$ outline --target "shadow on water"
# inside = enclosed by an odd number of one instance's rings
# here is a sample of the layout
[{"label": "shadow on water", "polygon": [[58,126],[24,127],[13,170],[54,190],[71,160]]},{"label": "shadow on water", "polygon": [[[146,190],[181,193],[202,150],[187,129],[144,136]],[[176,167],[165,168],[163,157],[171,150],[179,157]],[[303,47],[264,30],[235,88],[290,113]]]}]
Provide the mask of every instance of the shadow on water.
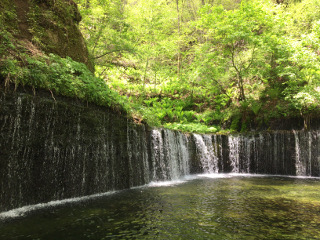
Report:
[{"label": "shadow on water", "polygon": [[305,179],[281,177],[252,177],[232,176],[225,178],[211,178],[203,177],[184,182],[176,185],[144,187],[121,191],[111,195],[93,198],[85,201],[75,202],[53,207],[49,207],[29,212],[23,217],[3,220],[0,226],[0,239],[319,239],[320,233],[320,179]]}]

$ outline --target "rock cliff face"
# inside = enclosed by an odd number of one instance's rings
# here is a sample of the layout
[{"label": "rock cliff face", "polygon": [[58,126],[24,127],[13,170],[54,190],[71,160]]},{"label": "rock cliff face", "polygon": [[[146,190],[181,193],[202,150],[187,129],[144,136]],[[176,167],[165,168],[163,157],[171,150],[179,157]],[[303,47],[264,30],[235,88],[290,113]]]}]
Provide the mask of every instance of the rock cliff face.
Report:
[{"label": "rock cliff face", "polygon": [[[130,175],[128,166],[127,141],[127,127],[133,124],[125,118],[106,109],[100,109],[96,106],[83,104],[75,100],[59,97],[54,100],[45,92],[38,92],[36,97],[26,93],[0,92],[0,212],[4,210],[30,204],[85,195],[130,187],[129,182]],[[137,169],[139,165],[134,162],[133,166],[135,174],[140,175]],[[138,185],[144,182],[138,181]]]},{"label": "rock cliff face", "polygon": [[27,205],[41,203],[128,188],[145,184],[155,181],[165,181],[178,179],[189,174],[208,173],[241,173],[274,174],[309,176],[320,176],[320,129],[306,131],[302,130],[254,132],[243,135],[216,135],[184,134],[166,129],[151,129],[147,126],[135,124],[130,120],[105,108],[85,104],[76,100],[57,96],[54,100],[49,93],[40,90],[35,97],[31,92],[18,91],[0,91],[0,212]]},{"label": "rock cliff face", "polygon": [[2,27],[13,34],[19,43],[32,53],[36,51],[42,51],[46,53],[53,53],[63,57],[69,56],[74,60],[80,62],[85,63],[91,71],[94,71],[93,63],[89,56],[89,54],[83,37],[78,27],[78,23],[82,19],[76,5],[72,0],[17,0],[11,1],[7,0],[3,0],[0,4],[0,10],[2,13],[1,19]]}]

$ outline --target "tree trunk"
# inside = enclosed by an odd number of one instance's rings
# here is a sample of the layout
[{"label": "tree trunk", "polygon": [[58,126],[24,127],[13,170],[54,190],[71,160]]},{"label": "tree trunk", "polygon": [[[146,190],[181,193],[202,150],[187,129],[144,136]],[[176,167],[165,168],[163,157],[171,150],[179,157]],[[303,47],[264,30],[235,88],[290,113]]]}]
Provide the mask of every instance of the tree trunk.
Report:
[{"label": "tree trunk", "polygon": [[179,36],[178,45],[178,57],[177,68],[178,78],[180,79],[181,64],[181,60],[180,45],[180,41],[181,29],[179,28],[181,28],[180,24],[181,26],[181,21],[179,5],[179,0],[176,0],[177,11],[178,17],[178,38]]},{"label": "tree trunk", "polygon": [[238,75],[238,85],[240,92],[239,100],[241,101],[245,101],[246,99],[244,91],[243,80],[242,76],[240,75]]},{"label": "tree trunk", "polygon": [[145,93],[146,83],[146,78],[147,80],[146,76],[149,63],[149,58],[148,56],[146,63],[144,74],[143,85],[143,89],[145,90],[143,90]]}]

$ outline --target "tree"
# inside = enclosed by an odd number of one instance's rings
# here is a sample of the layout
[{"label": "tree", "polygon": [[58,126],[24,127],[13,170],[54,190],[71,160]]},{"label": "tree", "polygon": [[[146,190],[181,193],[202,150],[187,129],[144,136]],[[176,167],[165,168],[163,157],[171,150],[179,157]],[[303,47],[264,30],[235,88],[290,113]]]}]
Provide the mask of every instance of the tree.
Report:
[{"label": "tree", "polygon": [[199,22],[199,27],[207,33],[207,40],[203,45],[201,51],[205,51],[202,55],[208,54],[209,59],[205,57],[204,62],[211,62],[211,67],[219,69],[216,73],[216,78],[224,78],[223,75],[228,74],[229,81],[236,83],[238,90],[238,98],[241,102],[246,100],[246,95],[245,91],[246,85],[252,84],[252,80],[256,80],[258,75],[262,68],[266,67],[266,63],[263,63],[262,58],[267,54],[264,50],[264,45],[269,43],[267,41],[273,26],[272,19],[272,13],[260,5],[258,1],[243,1],[238,9],[230,10],[226,10],[221,6],[217,7],[205,6],[201,11],[201,18]]},{"label": "tree", "polygon": [[106,0],[76,0],[82,16],[81,29],[85,38],[86,38],[88,47],[91,54],[97,65],[104,66],[109,64],[105,63],[112,63],[119,58],[123,52],[133,51],[133,46],[131,40],[132,36],[124,17],[124,3],[120,0],[112,0],[114,1]]}]

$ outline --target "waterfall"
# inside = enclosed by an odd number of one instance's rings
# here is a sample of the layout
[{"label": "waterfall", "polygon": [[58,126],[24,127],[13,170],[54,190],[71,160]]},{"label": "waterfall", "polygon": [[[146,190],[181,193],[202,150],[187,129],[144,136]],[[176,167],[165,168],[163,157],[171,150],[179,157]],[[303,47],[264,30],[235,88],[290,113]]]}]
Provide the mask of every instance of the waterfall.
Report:
[{"label": "waterfall", "polygon": [[239,148],[240,144],[239,143],[239,137],[237,136],[230,136],[228,137],[229,153],[229,158],[231,163],[232,171],[232,172],[237,173],[239,173],[239,159],[240,155]]},{"label": "waterfall", "polygon": [[311,176],[312,174],[312,132],[308,132],[308,164],[309,170],[307,174],[307,175]]},{"label": "waterfall", "polygon": [[165,161],[164,152],[163,140],[161,132],[161,130],[157,129],[153,129],[151,133],[151,151],[152,171],[152,175],[151,179],[155,181],[162,180],[168,180],[169,178],[168,176],[167,165]]},{"label": "waterfall", "polygon": [[131,187],[148,183],[150,182],[149,169],[148,153],[147,136],[144,125],[139,126],[135,126],[128,121],[127,128],[127,147],[129,167],[130,178],[129,182]]},{"label": "waterfall", "polygon": [[216,169],[217,169],[216,172],[224,172],[224,165],[222,160],[223,154],[222,140],[220,135],[213,135],[213,143],[215,156],[216,166],[217,166]]},{"label": "waterfall", "polygon": [[178,153],[179,158],[179,162],[180,176],[182,176],[189,175],[190,173],[190,165],[189,167],[190,159],[190,155],[188,150],[188,146],[189,142],[187,137],[186,135],[179,132],[177,132],[177,137],[178,141],[177,144],[179,155]]},{"label": "waterfall", "polygon": [[[255,140],[253,136],[249,137],[244,137],[243,136],[242,141],[244,141],[244,153],[242,159],[243,157],[242,164],[240,170],[241,173],[250,173],[250,169],[251,157],[253,152]],[[241,157],[240,155],[239,158]]]},{"label": "waterfall", "polygon": [[294,130],[293,131],[295,142],[295,155],[296,165],[295,163],[296,169],[296,174],[300,176],[305,175],[306,175],[306,157],[301,154],[302,151],[301,146],[301,143],[302,145],[304,150],[308,149],[308,146],[305,146],[308,142],[305,141],[305,135],[304,138],[304,142],[303,140],[300,144],[300,139],[299,132],[298,132]]},{"label": "waterfall", "polygon": [[165,129],[153,129],[151,133],[151,155],[152,167],[153,171],[152,178],[153,181],[178,179],[182,176],[189,174],[189,162],[188,141],[185,135]]},{"label": "waterfall", "polygon": [[195,141],[196,146],[199,156],[202,168],[204,173],[215,173],[219,171],[218,166],[218,158],[214,150],[211,136],[209,135],[205,135],[193,134]]},{"label": "waterfall", "polygon": [[163,129],[164,135],[164,148],[166,153],[165,155],[168,160],[168,167],[170,178],[171,179],[177,179],[181,177],[182,176],[189,174],[189,168],[188,164],[189,160],[189,157],[187,149],[187,142],[186,137],[182,134],[178,132],[174,132],[167,129],[165,129],[164,131]]},{"label": "waterfall", "polygon": [[178,179],[189,174],[229,172],[240,173],[274,174],[320,176],[320,130],[316,129],[311,130],[275,131],[230,135],[188,134],[166,129],[154,128],[137,124],[110,111],[103,110],[83,104],[52,99],[32,96],[22,93],[0,93],[0,211],[6,210],[26,205],[123,189],[139,186],[155,181],[165,181]]},{"label": "waterfall", "polygon": [[316,131],[313,137],[313,138],[319,140],[317,141],[313,141],[316,143],[313,146],[312,151],[313,155],[312,156],[313,163],[312,164],[313,167],[312,172],[312,176],[320,176],[320,140],[317,139],[320,139],[320,131]]}]

